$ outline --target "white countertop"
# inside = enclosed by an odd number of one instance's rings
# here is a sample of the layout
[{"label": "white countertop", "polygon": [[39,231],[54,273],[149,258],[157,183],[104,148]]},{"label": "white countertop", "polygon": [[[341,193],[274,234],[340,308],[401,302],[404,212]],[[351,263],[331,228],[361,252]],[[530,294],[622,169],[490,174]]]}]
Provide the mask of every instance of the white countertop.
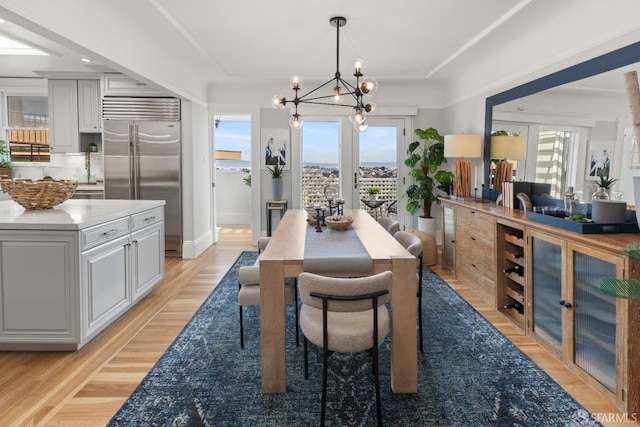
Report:
[{"label": "white countertop", "polygon": [[0,201],[0,230],[26,230],[30,229],[47,230],[78,230],[153,208],[165,205],[165,200],[103,200],[99,199],[79,200],[70,199],[52,208],[44,210],[27,210],[12,200]]}]

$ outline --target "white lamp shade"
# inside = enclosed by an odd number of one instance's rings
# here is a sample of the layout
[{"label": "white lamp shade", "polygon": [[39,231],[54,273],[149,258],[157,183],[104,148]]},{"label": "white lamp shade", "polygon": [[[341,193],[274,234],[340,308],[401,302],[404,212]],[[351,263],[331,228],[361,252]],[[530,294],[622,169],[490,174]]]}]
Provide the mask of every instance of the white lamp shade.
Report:
[{"label": "white lamp shade", "polygon": [[522,136],[514,136],[500,135],[500,136],[491,136],[491,158],[498,159],[508,159],[517,160],[526,158],[526,138]]},{"label": "white lamp shade", "polygon": [[450,157],[479,158],[482,156],[482,140],[480,135],[462,134],[458,134],[454,135],[446,135],[444,139],[444,157]]}]

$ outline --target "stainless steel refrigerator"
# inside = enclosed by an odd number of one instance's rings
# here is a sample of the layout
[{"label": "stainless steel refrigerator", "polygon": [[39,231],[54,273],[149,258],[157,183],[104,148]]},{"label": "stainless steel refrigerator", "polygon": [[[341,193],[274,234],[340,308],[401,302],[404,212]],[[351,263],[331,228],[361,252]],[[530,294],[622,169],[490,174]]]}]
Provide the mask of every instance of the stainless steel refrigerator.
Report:
[{"label": "stainless steel refrigerator", "polygon": [[182,246],[181,177],[181,128],[179,118],[179,99],[169,99],[178,102],[178,114],[162,108],[162,98],[145,99],[136,97],[126,104],[121,99],[103,98],[103,139],[105,199],[155,200],[165,200],[165,249],[168,254],[180,255]]}]

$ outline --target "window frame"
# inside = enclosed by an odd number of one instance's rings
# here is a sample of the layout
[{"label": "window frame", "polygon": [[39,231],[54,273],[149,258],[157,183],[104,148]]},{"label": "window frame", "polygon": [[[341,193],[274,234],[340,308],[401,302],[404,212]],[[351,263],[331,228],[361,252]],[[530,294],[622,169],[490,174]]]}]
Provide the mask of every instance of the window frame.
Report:
[{"label": "window frame", "polygon": [[[0,133],[0,138],[8,142],[9,142],[9,131],[12,130],[31,129],[38,130],[50,130],[50,126],[46,128],[10,128],[8,122],[8,104],[7,97],[16,96],[34,96],[45,97],[48,99],[49,96],[47,87],[0,87],[0,95],[1,99],[0,106],[1,126]],[[16,161],[11,158],[11,163],[26,164],[30,163],[36,166],[40,164],[49,165],[51,160],[47,161]]]}]

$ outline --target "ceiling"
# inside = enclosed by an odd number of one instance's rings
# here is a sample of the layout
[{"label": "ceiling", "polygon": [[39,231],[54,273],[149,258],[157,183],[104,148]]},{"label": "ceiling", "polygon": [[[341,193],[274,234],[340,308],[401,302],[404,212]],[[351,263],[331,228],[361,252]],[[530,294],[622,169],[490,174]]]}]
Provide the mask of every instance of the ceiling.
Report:
[{"label": "ceiling", "polygon": [[[331,16],[345,16],[348,22],[340,32],[340,69],[343,75],[349,75],[353,60],[360,58],[365,61],[364,72],[382,81],[419,81],[445,84],[455,79],[467,81],[477,79],[476,87],[495,81],[495,58],[508,58],[500,68],[516,75],[576,54],[585,49],[639,28],[640,3],[635,0],[613,0],[607,3],[596,0],[520,0],[406,0],[393,3],[383,0],[370,0],[364,3],[340,0],[219,1],[191,0],[111,0],[107,2],[74,0],[0,0],[0,16],[8,21],[0,25],[0,34],[45,50],[50,56],[25,57],[0,56],[0,77],[36,77],[45,72],[121,71],[201,97],[205,87],[226,82],[287,81],[292,74],[302,75],[306,81],[328,80],[336,70],[336,29],[328,24]],[[589,25],[607,20],[618,15],[615,27]],[[92,64],[80,63],[80,57],[92,57]],[[623,6],[636,13],[619,14]],[[576,15],[580,18],[574,23],[566,18]],[[553,57],[548,54],[553,45]]]}]

